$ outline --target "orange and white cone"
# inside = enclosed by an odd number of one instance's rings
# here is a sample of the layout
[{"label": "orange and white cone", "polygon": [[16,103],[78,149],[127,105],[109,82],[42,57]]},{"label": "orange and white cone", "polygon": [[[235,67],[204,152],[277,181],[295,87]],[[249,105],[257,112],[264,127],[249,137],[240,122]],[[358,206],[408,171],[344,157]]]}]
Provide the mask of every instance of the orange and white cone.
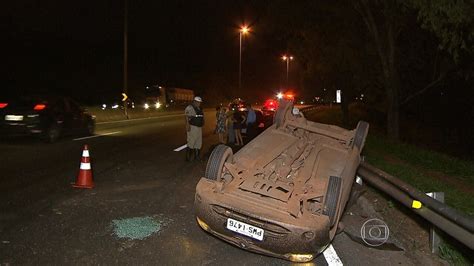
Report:
[{"label": "orange and white cone", "polygon": [[84,145],[84,146],[81,159],[80,168],[75,184],[73,184],[73,187],[80,188],[85,188],[90,189],[94,187],[94,184],[92,175],[92,171],[89,154],[88,145]]}]

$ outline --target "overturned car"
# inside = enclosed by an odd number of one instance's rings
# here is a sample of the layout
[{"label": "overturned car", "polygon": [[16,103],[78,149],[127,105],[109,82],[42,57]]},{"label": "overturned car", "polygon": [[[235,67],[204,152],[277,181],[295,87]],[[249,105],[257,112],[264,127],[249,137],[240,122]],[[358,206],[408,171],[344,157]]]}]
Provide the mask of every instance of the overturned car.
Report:
[{"label": "overturned car", "polygon": [[296,262],[310,261],[327,247],[334,237],[338,228],[338,224],[350,194],[369,126],[367,122],[359,122],[356,129],[351,131],[335,126],[308,121],[290,102],[284,102],[275,115],[275,123],[234,155],[230,147],[219,145],[212,152],[206,167],[205,175],[197,184],[195,198],[195,207],[197,222],[204,230],[243,249]]}]

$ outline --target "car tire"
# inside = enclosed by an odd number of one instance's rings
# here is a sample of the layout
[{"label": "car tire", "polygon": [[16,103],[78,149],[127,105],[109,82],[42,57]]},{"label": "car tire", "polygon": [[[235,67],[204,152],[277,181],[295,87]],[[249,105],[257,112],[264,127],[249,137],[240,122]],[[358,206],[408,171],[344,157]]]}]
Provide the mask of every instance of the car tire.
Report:
[{"label": "car tire", "polygon": [[360,152],[363,148],[365,144],[366,137],[368,133],[369,125],[367,122],[363,121],[359,121],[357,126],[352,146],[353,148],[355,147],[359,149]]},{"label": "car tire", "polygon": [[233,153],[231,148],[225,145],[221,144],[215,147],[210,156],[207,164],[204,176],[208,179],[213,180],[218,180],[221,178],[224,165],[225,162],[233,162]]},{"label": "car tire", "polygon": [[49,143],[53,143],[57,141],[59,138],[61,134],[61,130],[58,124],[53,124],[47,128],[43,137],[45,141]]},{"label": "car tire", "polygon": [[277,129],[281,126],[283,125],[285,117],[285,110],[278,110],[275,114],[273,123],[274,123]]},{"label": "car tire", "polygon": [[290,112],[293,106],[292,102],[288,101],[283,101],[280,105],[275,114],[273,122],[275,125],[277,129],[285,125],[287,113]]},{"label": "car tire", "polygon": [[331,228],[334,224],[336,219],[337,213],[337,208],[340,194],[341,186],[341,182],[342,182],[340,177],[332,176],[330,176],[326,193],[326,196],[324,206],[323,214],[328,216],[330,221],[330,226]]},{"label": "car tire", "polygon": [[90,135],[94,135],[95,131],[95,127],[96,125],[94,120],[89,120],[87,124],[87,134]]}]

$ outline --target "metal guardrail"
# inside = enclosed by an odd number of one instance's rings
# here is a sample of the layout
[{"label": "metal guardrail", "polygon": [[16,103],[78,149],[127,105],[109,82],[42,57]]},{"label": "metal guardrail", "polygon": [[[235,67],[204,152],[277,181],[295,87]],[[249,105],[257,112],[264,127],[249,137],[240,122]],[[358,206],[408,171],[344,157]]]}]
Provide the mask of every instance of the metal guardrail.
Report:
[{"label": "metal guardrail", "polygon": [[471,249],[474,249],[474,219],[450,207],[427,196],[413,187],[399,179],[381,170],[376,168],[365,162],[362,162],[357,173],[363,180],[392,197],[434,225]]},{"label": "metal guardrail", "polygon": [[[376,188],[382,191],[401,203],[443,231],[471,249],[474,249],[474,218],[466,215],[451,207],[430,197],[403,181],[363,161],[359,167],[357,173],[362,179]],[[306,106],[300,109],[301,112],[309,112],[321,108],[318,106]]]},{"label": "metal guardrail", "polygon": [[306,112],[315,110],[319,107],[316,105],[311,105],[309,106],[304,106],[301,108],[300,109],[301,112]]}]

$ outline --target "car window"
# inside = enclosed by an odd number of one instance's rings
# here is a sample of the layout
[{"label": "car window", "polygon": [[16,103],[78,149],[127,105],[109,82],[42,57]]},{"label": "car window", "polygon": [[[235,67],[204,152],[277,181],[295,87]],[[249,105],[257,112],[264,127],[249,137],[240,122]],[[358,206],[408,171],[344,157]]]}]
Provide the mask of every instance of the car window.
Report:
[{"label": "car window", "polygon": [[72,100],[68,99],[65,100],[69,103],[69,104],[71,111],[75,113],[78,113],[82,111],[82,109],[77,103]]},{"label": "car window", "polygon": [[57,100],[53,105],[53,107],[52,108],[55,113],[64,113],[65,109],[65,106],[63,101],[61,100]]}]

